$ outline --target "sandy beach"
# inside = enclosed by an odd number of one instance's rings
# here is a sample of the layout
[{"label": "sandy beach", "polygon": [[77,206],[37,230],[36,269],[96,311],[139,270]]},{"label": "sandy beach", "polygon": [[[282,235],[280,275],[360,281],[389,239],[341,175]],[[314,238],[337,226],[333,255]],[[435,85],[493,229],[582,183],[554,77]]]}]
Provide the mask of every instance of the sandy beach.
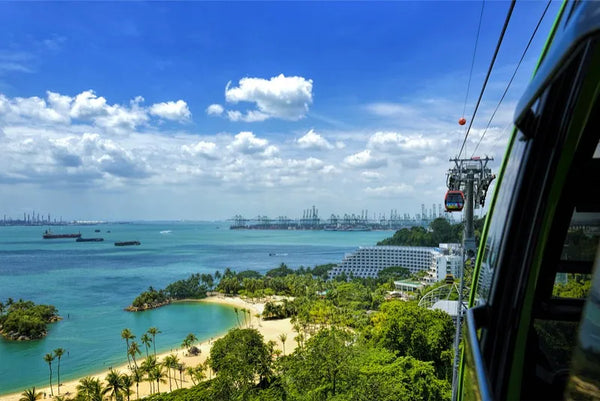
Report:
[{"label": "sandy beach", "polygon": [[[250,302],[239,297],[227,297],[220,295],[209,297],[197,302],[204,302],[217,303],[251,310],[251,316],[250,327],[256,328],[264,337],[265,342],[272,340],[276,343],[278,349],[282,349],[282,344],[279,338],[280,334],[284,333],[288,336],[285,345],[286,353],[291,352],[296,346],[294,339],[296,335],[289,318],[280,320],[270,320],[264,321],[254,316],[263,312],[264,302]],[[197,356],[188,356],[187,351],[180,348],[157,355],[160,362],[166,355],[175,354],[186,367],[194,367],[205,361],[210,352],[211,340],[195,344],[202,352]],[[63,382],[60,388],[60,394],[72,398],[77,392],[76,387],[81,378]],[[139,396],[142,397],[150,394],[150,385],[147,381],[139,384]],[[0,401],[18,401],[21,397],[21,392],[0,396]],[[108,370],[89,375],[92,377],[99,378],[103,384]],[[114,370],[124,373],[131,373],[126,363],[121,366],[114,367]],[[185,373],[182,387],[190,387],[194,384]],[[50,386],[35,388],[39,392],[45,392],[50,399]],[[161,392],[169,391],[169,384],[168,379],[166,384],[161,384],[160,388]],[[131,399],[135,399],[135,384],[132,388],[133,393]],[[54,385],[54,395],[58,395],[56,385]],[[174,381],[172,385],[173,391],[177,388]],[[138,359],[138,365],[142,362],[143,358]],[[213,341],[219,338],[215,337]]]}]

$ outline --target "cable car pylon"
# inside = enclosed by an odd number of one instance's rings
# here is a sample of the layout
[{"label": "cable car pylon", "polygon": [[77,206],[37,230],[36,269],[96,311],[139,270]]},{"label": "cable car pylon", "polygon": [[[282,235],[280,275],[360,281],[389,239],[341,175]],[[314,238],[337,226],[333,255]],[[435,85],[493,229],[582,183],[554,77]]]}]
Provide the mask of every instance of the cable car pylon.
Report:
[{"label": "cable car pylon", "polygon": [[464,268],[467,258],[471,258],[476,255],[476,244],[474,232],[473,209],[485,206],[485,200],[489,186],[495,177],[487,165],[494,158],[484,157],[472,157],[468,159],[453,158],[448,161],[454,162],[454,167],[447,172],[447,183],[448,189],[445,199],[446,210],[450,212],[464,210],[463,261],[459,268],[458,274],[459,280],[459,288],[455,338],[454,347],[453,386],[453,400],[456,400],[457,394],[458,367],[460,362],[459,346],[461,337],[463,315],[466,307],[463,302],[464,278]]}]

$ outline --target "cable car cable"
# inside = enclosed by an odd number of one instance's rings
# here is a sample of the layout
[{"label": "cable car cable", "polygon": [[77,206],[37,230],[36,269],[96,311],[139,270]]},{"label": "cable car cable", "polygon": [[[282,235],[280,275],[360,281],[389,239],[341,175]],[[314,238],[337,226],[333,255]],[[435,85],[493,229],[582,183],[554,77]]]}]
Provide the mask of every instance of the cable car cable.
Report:
[{"label": "cable car cable", "polygon": [[468,82],[467,89],[465,97],[463,111],[462,116],[464,117],[469,94],[472,76],[474,65],[476,54],[480,33],[485,2],[485,0],[483,0],[481,8],[479,22],[476,37],[474,48],[470,70]]},{"label": "cable car cable", "polygon": [[509,22],[514,8],[517,0],[511,0],[511,4],[508,11],[500,36],[498,40],[494,54],[489,66],[479,97],[477,102],[461,147],[458,156],[460,158],[466,144],[467,139],[474,120],[483,95],[492,70],[499,51],[501,45]]},{"label": "cable car cable", "polygon": [[472,157],[474,156],[484,137],[489,127],[509,89],[524,58],[548,10],[551,4],[552,0],[549,0],[534,30],[525,49],[524,50],[512,76],[509,81],[504,91],[504,92],[491,116],[483,133],[471,156]]}]

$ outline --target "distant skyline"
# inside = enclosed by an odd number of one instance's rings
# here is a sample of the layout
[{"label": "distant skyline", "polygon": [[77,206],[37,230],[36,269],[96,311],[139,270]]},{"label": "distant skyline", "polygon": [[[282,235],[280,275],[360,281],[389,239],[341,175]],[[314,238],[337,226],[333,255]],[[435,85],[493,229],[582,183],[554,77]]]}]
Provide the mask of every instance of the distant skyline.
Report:
[{"label": "distant skyline", "polygon": [[[0,214],[15,218],[34,211],[70,220],[223,220],[238,214],[301,217],[302,211],[316,205],[324,219],[332,213],[387,213],[392,209],[412,215],[443,201],[448,159],[457,155],[465,130],[456,123],[463,111],[481,2],[409,2],[212,2],[174,3],[160,2],[0,3]],[[547,2],[518,2],[468,142],[466,156],[471,156]],[[508,94],[476,153],[496,158],[491,167],[497,171],[509,136],[514,108],[529,79],[559,5],[553,2]],[[470,117],[509,6],[509,1],[485,2],[482,26],[465,117]]]}]

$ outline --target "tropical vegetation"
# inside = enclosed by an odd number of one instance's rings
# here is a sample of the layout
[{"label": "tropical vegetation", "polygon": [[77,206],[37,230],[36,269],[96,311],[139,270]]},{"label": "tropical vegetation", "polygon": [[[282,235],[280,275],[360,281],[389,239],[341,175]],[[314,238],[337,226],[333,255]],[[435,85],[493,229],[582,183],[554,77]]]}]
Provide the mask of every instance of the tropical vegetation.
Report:
[{"label": "tropical vegetation", "polygon": [[60,319],[56,308],[51,305],[36,305],[34,302],[21,300],[14,302],[11,297],[4,303],[0,302],[0,334],[11,340],[30,340],[42,338],[47,334],[47,325]]}]

